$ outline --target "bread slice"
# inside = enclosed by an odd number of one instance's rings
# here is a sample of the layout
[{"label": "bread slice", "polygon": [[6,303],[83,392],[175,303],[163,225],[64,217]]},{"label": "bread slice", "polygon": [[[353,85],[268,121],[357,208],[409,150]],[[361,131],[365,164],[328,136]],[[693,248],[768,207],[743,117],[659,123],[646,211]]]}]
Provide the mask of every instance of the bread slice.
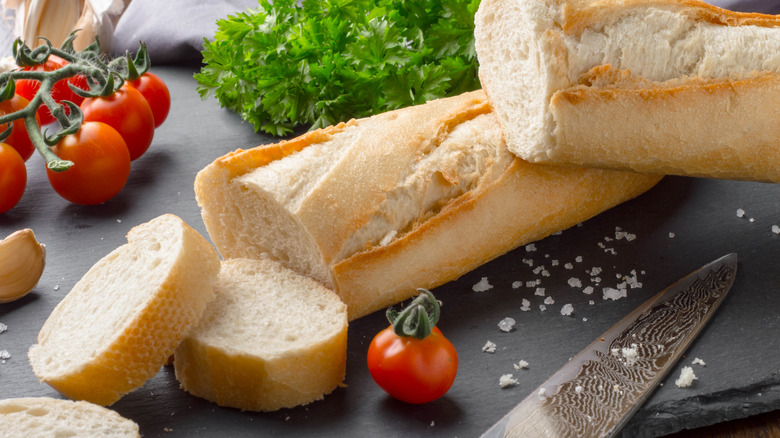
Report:
[{"label": "bread slice", "polygon": [[475,42],[482,84],[501,122],[509,150],[530,161],[563,163],[655,173],[780,182],[780,81],[780,16],[732,12],[695,0],[483,0],[475,17]]},{"label": "bread slice", "polygon": [[199,320],[206,305],[213,298],[212,283],[220,269],[217,252],[200,234],[174,215],[167,214],[131,229],[127,236],[128,242],[102,258],[80,279],[64,299],[58,304],[41,329],[37,343],[30,348],[28,355],[34,372],[40,379],[71,399],[85,400],[102,405],[110,405],[154,376],[178,344]]},{"label": "bread slice", "polygon": [[88,402],[63,400],[46,397],[32,397],[0,400],[0,435],[7,437],[41,438],[46,437],[72,437],[89,438],[108,437],[123,438],[140,437],[139,428],[136,423],[119,415],[114,411]]},{"label": "bread slice", "polygon": [[350,320],[414,296],[418,287],[432,288],[451,280],[516,247],[581,222],[652,187],[661,177],[633,173],[532,165],[517,158],[507,151],[498,122],[481,90],[314,131],[292,140],[229,154],[218,159],[197,174],[194,188],[209,235],[224,258],[257,258],[266,252],[298,273],[312,277],[335,290],[348,307]]},{"label": "bread slice", "polygon": [[176,375],[184,390],[223,406],[253,411],[270,411],[302,405],[322,398],[336,388],[345,379],[347,336],[347,318],[346,307],[336,294],[310,278],[299,275],[270,260],[231,259],[224,261],[215,288],[216,298],[208,307],[200,324],[176,349],[174,364]]}]

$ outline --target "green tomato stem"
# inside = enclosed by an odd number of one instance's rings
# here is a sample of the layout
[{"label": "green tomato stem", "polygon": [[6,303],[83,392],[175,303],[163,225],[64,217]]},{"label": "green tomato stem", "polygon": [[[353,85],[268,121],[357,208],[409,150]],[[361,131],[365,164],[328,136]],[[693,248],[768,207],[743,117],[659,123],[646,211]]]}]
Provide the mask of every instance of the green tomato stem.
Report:
[{"label": "green tomato stem", "polygon": [[411,337],[417,339],[424,339],[429,336],[438,321],[440,314],[440,304],[428,289],[419,288],[420,295],[416,298],[405,308],[399,312],[395,311],[392,307],[387,310],[386,315],[391,324],[396,335],[403,337]]}]

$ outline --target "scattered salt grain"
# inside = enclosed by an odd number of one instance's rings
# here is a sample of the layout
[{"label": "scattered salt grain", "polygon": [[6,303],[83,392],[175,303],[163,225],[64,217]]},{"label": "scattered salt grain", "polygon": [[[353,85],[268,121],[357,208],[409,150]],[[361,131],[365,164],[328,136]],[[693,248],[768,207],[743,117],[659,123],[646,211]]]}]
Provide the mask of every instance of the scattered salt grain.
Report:
[{"label": "scattered salt grain", "polygon": [[2,360],[4,361],[10,358],[11,357],[10,353],[6,350],[0,350],[0,360]]},{"label": "scattered salt grain", "polygon": [[582,320],[583,322],[587,322],[589,320],[587,318],[583,317]]},{"label": "scattered salt grain", "polygon": [[745,213],[745,212],[742,208],[738,208],[736,212],[737,217],[741,218],[744,217]]},{"label": "scattered salt grain", "polygon": [[581,385],[577,385],[576,387],[575,385],[575,391],[577,394],[581,394],[584,390],[584,389]]},{"label": "scattered salt grain", "polygon": [[584,288],[582,292],[585,294],[589,295],[593,293],[594,289],[592,286],[588,286]]},{"label": "scattered salt grain", "polygon": [[539,305],[540,311],[546,311],[547,309],[547,308],[544,304],[540,304],[542,305]]},{"label": "scattered salt grain", "polygon": [[515,281],[512,283],[512,287],[513,289],[517,289],[521,287],[522,287],[523,283],[520,281]]},{"label": "scattered salt grain", "polygon": [[510,317],[507,317],[503,319],[498,323],[499,330],[506,332],[510,332],[514,327],[516,323],[515,319],[514,319]]},{"label": "scattered salt grain", "polygon": [[675,237],[675,233],[673,232],[669,232],[669,235],[668,233],[669,238],[673,238]]},{"label": "scattered salt grain", "polygon": [[580,279],[573,277],[572,277],[568,279],[568,284],[572,287],[578,288],[582,287],[582,284]]},{"label": "scattered salt grain", "polygon": [[535,264],[534,263],[533,259],[523,259],[522,262],[530,267],[531,267]]},{"label": "scattered salt grain", "polygon": [[522,302],[521,311],[530,311],[530,301],[526,299],[523,299]]},{"label": "scattered salt grain", "polygon": [[626,289],[618,289],[607,287],[603,289],[603,299],[605,300],[610,299],[614,301],[627,296]]},{"label": "scattered salt grain", "polygon": [[566,263],[564,266],[565,269],[569,270],[573,269],[573,264],[571,263]]},{"label": "scattered salt grain", "polygon": [[472,290],[475,292],[483,292],[492,289],[493,287],[490,283],[489,285],[488,277],[482,277],[480,281],[472,286]]},{"label": "scattered salt grain", "polygon": [[695,358],[692,363],[693,364],[697,364],[703,366],[705,366],[706,365],[704,361],[699,358]]},{"label": "scattered salt grain", "polygon": [[2,323],[0,323],[0,333],[1,333],[7,330],[8,326]]},{"label": "scattered salt grain", "polygon": [[682,368],[680,376],[674,383],[679,387],[688,387],[692,385],[694,380],[698,379],[697,378],[694,373],[692,367],[686,366]]},{"label": "scattered salt grain", "polygon": [[776,234],[780,234],[780,226],[776,225],[772,225],[771,230],[772,232]]},{"label": "scattered salt grain", "polygon": [[60,287],[60,285],[55,285],[53,288],[54,291],[58,291]]},{"label": "scattered salt grain", "polygon": [[535,290],[534,294],[537,296],[545,296],[545,288],[537,287]]},{"label": "scattered salt grain", "polygon": [[527,369],[529,365],[529,363],[528,362],[524,360],[520,360],[518,363],[513,365],[516,370],[525,369]]},{"label": "scattered salt grain", "polygon": [[602,271],[602,268],[600,267],[594,267],[589,271],[590,275],[594,277],[599,275]]},{"label": "scattered salt grain", "polygon": [[525,247],[525,249],[527,252],[531,252],[536,251],[536,245],[533,243],[529,244],[528,243]]},{"label": "scattered salt grain", "polygon": [[620,239],[624,239],[629,242],[635,240],[637,235],[623,231],[618,227],[617,226],[615,233],[615,239],[620,240]]},{"label": "scattered salt grain", "polygon": [[576,256],[575,258],[575,262],[580,263],[583,261],[583,257],[581,256]]},{"label": "scattered salt grain", "polygon": [[381,247],[385,247],[390,244],[392,240],[396,237],[397,233],[396,229],[389,232],[380,240],[379,245]]},{"label": "scattered salt grain", "polygon": [[537,394],[540,399],[544,399],[546,396],[546,392],[545,388],[540,388],[537,393]]},{"label": "scattered salt grain", "polygon": [[572,315],[574,309],[572,304],[565,304],[561,309],[560,313],[564,316],[568,316]]},{"label": "scattered salt grain", "polygon": [[484,346],[482,347],[482,351],[484,352],[491,353],[495,353],[497,347],[496,344],[488,340]]},{"label": "scattered salt grain", "polygon": [[551,305],[555,303],[554,299],[550,296],[549,296],[545,298],[544,303],[544,304],[549,305]]},{"label": "scattered salt grain", "polygon": [[499,381],[499,385],[502,389],[505,388],[517,385],[520,382],[511,374],[504,374],[500,377]]},{"label": "scattered salt grain", "polygon": [[638,358],[638,353],[636,348],[632,346],[631,348],[622,347],[621,352],[623,357],[626,361],[626,366],[633,366],[636,362]]},{"label": "scattered salt grain", "polygon": [[554,267],[559,265],[559,260],[555,259],[551,260],[551,265],[554,266]]}]

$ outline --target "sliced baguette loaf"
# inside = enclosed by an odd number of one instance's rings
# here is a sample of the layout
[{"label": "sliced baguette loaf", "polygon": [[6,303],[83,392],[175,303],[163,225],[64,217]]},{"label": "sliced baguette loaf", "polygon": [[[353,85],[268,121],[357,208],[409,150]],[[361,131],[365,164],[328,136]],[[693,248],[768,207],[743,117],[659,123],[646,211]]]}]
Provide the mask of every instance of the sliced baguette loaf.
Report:
[{"label": "sliced baguette loaf", "polygon": [[696,0],[484,0],[475,17],[475,40],[482,84],[501,122],[509,150],[530,161],[563,163],[655,173],[780,182],[780,77],[780,16],[730,12]]},{"label": "sliced baguette loaf", "polygon": [[310,278],[299,275],[271,260],[232,259],[223,262],[215,288],[216,298],[207,308],[200,323],[176,349],[174,364],[176,376],[184,390],[223,406],[253,411],[270,411],[302,405],[319,399],[331,392],[343,381],[345,375],[347,340],[347,309],[335,293]]},{"label": "sliced baguette loaf", "polygon": [[109,437],[122,438],[140,437],[138,424],[121,416],[114,411],[85,401],[77,401],[63,400],[46,397],[33,397],[0,400],[0,436],[7,437],[46,438],[72,437],[87,438]]},{"label": "sliced baguette loaf", "polygon": [[208,232],[224,258],[257,258],[266,252],[296,272],[312,277],[335,290],[348,307],[350,320],[411,297],[419,287],[432,288],[451,280],[516,247],[581,222],[652,187],[661,177],[624,172],[563,168],[530,164],[513,156],[506,149],[498,123],[481,90],[314,131],[293,140],[231,153],[218,159],[197,174],[194,188]]},{"label": "sliced baguette loaf", "polygon": [[111,404],[155,375],[178,344],[199,320],[206,305],[213,298],[212,283],[220,269],[217,252],[201,235],[176,216],[167,214],[134,228],[127,234],[128,243],[107,254],[91,268],[56,307],[41,329],[37,343],[30,348],[28,355],[34,372],[40,379],[71,399],[85,400],[102,405]]}]

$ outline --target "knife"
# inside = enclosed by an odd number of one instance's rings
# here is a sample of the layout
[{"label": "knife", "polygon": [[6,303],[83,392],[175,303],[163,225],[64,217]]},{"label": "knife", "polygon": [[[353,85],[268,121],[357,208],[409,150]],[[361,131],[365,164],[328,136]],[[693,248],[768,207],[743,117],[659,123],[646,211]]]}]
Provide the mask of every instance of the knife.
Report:
[{"label": "knife", "polygon": [[617,434],[653,390],[665,377],[716,310],[733,284],[737,266],[737,255],[732,253],[705,265],[657,294],[626,316],[595,340],[483,434],[482,438],[505,437],[609,437]]}]

